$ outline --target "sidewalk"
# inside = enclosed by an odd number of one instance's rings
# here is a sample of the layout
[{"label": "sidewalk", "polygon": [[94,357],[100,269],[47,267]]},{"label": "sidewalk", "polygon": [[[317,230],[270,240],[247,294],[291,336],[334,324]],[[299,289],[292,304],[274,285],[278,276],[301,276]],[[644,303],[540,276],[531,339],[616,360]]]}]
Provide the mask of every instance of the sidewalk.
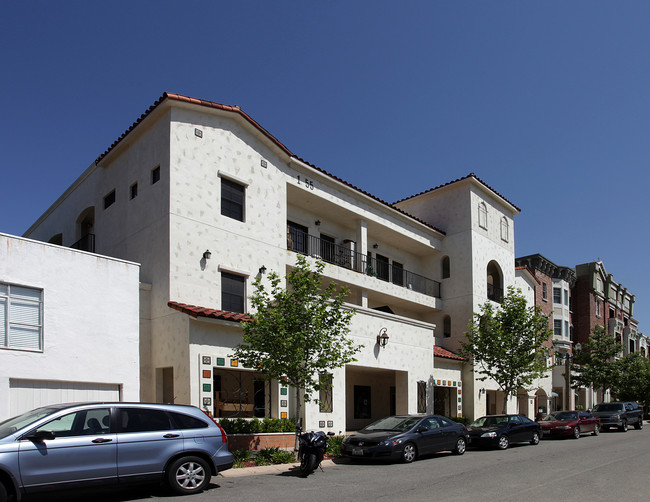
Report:
[{"label": "sidewalk", "polygon": [[[219,475],[225,478],[230,478],[257,475],[277,475],[295,470],[296,474],[299,463],[293,463],[291,464],[278,464],[266,466],[247,467],[239,468],[233,468],[220,472]],[[321,462],[321,466],[324,468],[330,467],[334,465],[333,459],[325,459]]]}]

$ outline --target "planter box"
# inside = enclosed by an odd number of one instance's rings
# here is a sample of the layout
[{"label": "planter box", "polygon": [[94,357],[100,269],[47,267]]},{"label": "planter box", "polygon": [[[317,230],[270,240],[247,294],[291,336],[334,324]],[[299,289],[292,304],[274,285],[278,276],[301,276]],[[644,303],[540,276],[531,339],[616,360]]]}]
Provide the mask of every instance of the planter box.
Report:
[{"label": "planter box", "polygon": [[230,451],[239,450],[259,451],[265,448],[277,447],[283,450],[294,451],[295,443],[295,433],[259,433],[257,434],[236,434],[228,435],[228,447]]}]

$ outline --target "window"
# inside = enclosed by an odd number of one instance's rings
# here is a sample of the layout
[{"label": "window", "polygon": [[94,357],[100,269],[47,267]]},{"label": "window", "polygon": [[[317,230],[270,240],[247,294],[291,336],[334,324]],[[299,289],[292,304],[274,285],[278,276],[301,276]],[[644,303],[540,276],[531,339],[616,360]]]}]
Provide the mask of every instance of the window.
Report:
[{"label": "window", "polygon": [[547,285],[546,283],[542,283],[542,299],[545,301],[549,300],[548,299],[547,288],[548,290]]},{"label": "window", "polygon": [[553,303],[556,304],[561,304],[562,302],[562,292],[561,288],[558,288],[554,287],[553,290]]},{"label": "window", "polygon": [[303,254],[308,254],[308,227],[289,221],[287,223],[287,249]]},{"label": "window", "polygon": [[426,381],[417,381],[417,407],[418,413],[426,413]]},{"label": "window", "polygon": [[479,226],[484,229],[487,229],[487,207],[485,203],[480,201],[478,209],[478,218]]},{"label": "window", "polygon": [[389,261],[388,257],[376,253],[376,276],[380,279],[385,281],[389,281]]},{"label": "window", "polygon": [[222,310],[238,313],[245,313],[245,277],[225,272],[221,272],[222,286]]},{"label": "window", "polygon": [[115,189],[108,194],[104,197],[103,202],[104,200],[104,209],[106,209],[115,203],[115,199],[116,195],[115,194]]},{"label": "window", "polygon": [[563,337],[562,336],[562,321],[560,320],[554,320],[554,337],[559,338]]},{"label": "window", "polygon": [[175,428],[180,429],[194,429],[207,428],[208,424],[201,420],[191,416],[179,413],[173,412],[169,412],[175,425],[174,429]]},{"label": "window", "polygon": [[563,290],[564,296],[564,305],[567,306],[569,305],[569,297],[568,290],[564,289],[566,290]]},{"label": "window", "polygon": [[448,256],[444,256],[442,260],[442,269],[441,273],[442,275],[442,279],[445,279],[450,277],[450,259]]},{"label": "window", "polygon": [[136,182],[132,184],[130,188],[130,199],[134,199],[138,194],[138,183]]},{"label": "window", "polygon": [[404,285],[404,269],[403,264],[395,261],[392,261],[392,282],[397,285],[402,286]]},{"label": "window", "polygon": [[603,292],[603,283],[601,279],[600,278],[596,278],[596,291],[601,292]]},{"label": "window", "polygon": [[110,429],[110,408],[92,408],[70,413],[49,422],[40,427],[35,431],[51,431],[55,433],[56,437],[70,437],[88,435],[96,435],[108,433]]},{"label": "window", "polygon": [[221,214],[239,221],[244,221],[244,197],[245,187],[242,185],[228,179],[221,177]]},{"label": "window", "polygon": [[0,283],[0,347],[29,350],[42,350],[42,290]]},{"label": "window", "polygon": [[160,179],[160,166],[158,166],[154,168],[151,173],[151,184],[153,184],[157,183]]},{"label": "window", "polygon": [[166,412],[162,410],[142,408],[124,408],[120,410],[120,418],[119,423],[121,427],[121,431],[126,433],[139,432],[159,431],[172,430],[172,425]]},{"label": "window", "polygon": [[599,317],[601,316],[601,301],[598,299],[596,299],[595,302],[596,316]]},{"label": "window", "polygon": [[509,224],[507,219],[504,215],[501,220],[501,239],[505,242],[509,242]]},{"label": "window", "polygon": [[500,303],[503,301],[503,281],[499,266],[495,261],[491,261],[487,267],[487,299]]},{"label": "window", "polygon": [[323,413],[331,413],[333,410],[332,374],[328,373],[321,373],[319,376],[319,382],[322,388],[319,392],[319,411]]},{"label": "window", "polygon": [[564,336],[567,337],[569,336],[569,325],[568,321],[564,321]]},{"label": "window", "polygon": [[443,336],[446,338],[451,337],[451,320],[450,316],[445,316],[444,320],[443,321]]}]

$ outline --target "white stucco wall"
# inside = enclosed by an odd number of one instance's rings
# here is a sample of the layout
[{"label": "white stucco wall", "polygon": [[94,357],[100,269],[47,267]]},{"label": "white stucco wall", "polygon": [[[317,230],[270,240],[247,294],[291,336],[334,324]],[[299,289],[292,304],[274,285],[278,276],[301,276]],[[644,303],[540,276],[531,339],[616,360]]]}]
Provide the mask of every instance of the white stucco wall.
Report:
[{"label": "white stucco wall", "polygon": [[139,401],[139,268],[137,264],[0,233],[0,282],[43,290],[43,350],[38,352],[0,348],[0,419],[5,418],[10,406],[10,379],[119,385],[121,389],[121,400]]}]

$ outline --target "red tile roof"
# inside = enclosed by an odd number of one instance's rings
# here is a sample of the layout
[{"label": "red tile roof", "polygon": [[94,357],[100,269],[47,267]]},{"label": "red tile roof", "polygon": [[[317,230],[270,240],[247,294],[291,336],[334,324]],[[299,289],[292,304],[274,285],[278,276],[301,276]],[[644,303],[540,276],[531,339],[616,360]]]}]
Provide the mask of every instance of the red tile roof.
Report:
[{"label": "red tile roof", "polygon": [[463,361],[467,359],[454,353],[439,346],[434,346],[434,357],[439,357]]},{"label": "red tile roof", "polygon": [[439,189],[471,178],[475,180],[516,209],[517,211],[521,212],[521,209],[508,200],[482,180],[473,173],[471,173],[466,176],[457,179],[438,186],[410,196],[395,202],[392,204],[396,204],[416,197]]},{"label": "red tile roof", "polygon": [[430,228],[443,235],[446,235],[444,231],[434,226],[375,196],[328,172],[308,162],[292,153],[288,148],[247,114],[238,106],[225,105],[209,101],[166,92],[143,114],[103,153],[94,161],[97,165],[105,157],[123,140],[149,115],[166,100],[173,100],[188,103],[238,114],[267,137],[287,155],[347,186],[404,215]]},{"label": "red tile roof", "polygon": [[189,315],[195,318],[202,317],[237,322],[246,322],[251,320],[250,316],[247,314],[236,313],[228,311],[213,309],[170,301],[168,303],[169,307],[178,311]]}]

